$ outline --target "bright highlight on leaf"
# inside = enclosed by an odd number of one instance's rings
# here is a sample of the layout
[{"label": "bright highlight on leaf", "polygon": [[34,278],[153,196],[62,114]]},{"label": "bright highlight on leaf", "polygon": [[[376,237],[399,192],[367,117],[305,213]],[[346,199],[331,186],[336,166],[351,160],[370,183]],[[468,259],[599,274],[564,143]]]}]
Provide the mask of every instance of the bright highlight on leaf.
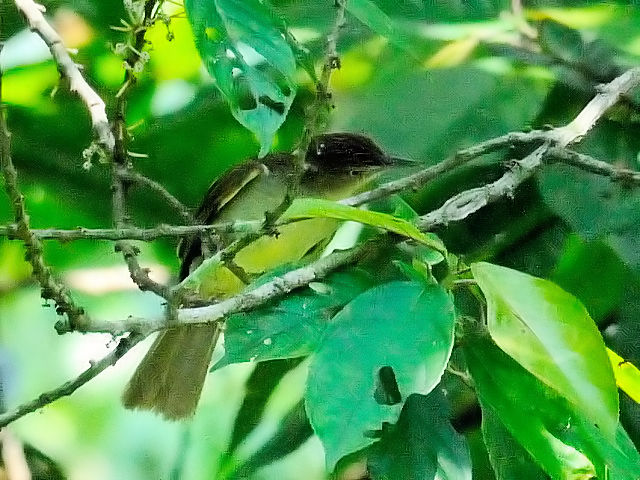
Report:
[{"label": "bright highlight on leaf", "polygon": [[353,221],[383,229],[417,241],[441,253],[446,256],[446,248],[439,238],[432,234],[422,232],[410,222],[388,214],[360,209],[324,199],[299,198],[294,201],[284,214],[281,219],[285,221],[319,217]]},{"label": "bright highlight on leaf", "polygon": [[607,348],[607,353],[611,362],[618,387],[637,403],[640,403],[640,371],[636,366],[620,357],[617,353]]},{"label": "bright highlight on leaf", "polygon": [[475,278],[487,301],[487,319],[489,331],[496,344],[530,372],[572,403],[596,425],[609,435],[614,435],[618,424],[618,395],[613,374],[601,335],[583,305],[574,297],[551,282],[510,269],[487,263],[475,263],[471,268]]},{"label": "bright highlight on leaf", "polygon": [[427,68],[450,68],[458,65],[466,61],[473,52],[479,43],[479,38],[472,36],[470,36],[465,38],[453,41],[445,45],[427,60],[423,65]]}]

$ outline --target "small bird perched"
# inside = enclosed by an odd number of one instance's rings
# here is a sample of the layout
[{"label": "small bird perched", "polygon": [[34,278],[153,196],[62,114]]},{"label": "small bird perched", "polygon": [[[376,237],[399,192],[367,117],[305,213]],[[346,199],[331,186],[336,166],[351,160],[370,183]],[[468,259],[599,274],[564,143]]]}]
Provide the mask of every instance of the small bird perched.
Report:
[{"label": "small bird perched", "polygon": [[[188,417],[194,413],[201,393],[213,351],[220,332],[219,325],[178,326],[161,332],[136,370],[125,391],[123,401],[125,407],[154,410],[169,419],[180,419]],[[288,153],[276,153],[259,160],[250,160],[230,169],[210,186],[196,214],[197,222],[205,224],[238,220],[259,220],[282,205],[287,194],[291,176],[296,174],[293,155]],[[304,171],[300,179],[298,193],[302,196],[336,200],[350,196],[360,190],[382,169],[397,163],[397,159],[388,156],[371,140],[365,136],[348,133],[332,133],[317,136],[313,138],[306,153]],[[320,254],[339,226],[339,221],[326,218],[314,218],[278,227],[278,236],[264,235],[239,251],[234,258],[234,263],[251,278],[284,264],[309,259]],[[201,285],[200,294],[203,300],[219,300],[235,295],[247,285],[230,269],[222,267],[209,279]],[[181,259],[180,279],[184,279],[203,260],[200,238],[185,238],[177,250]],[[222,239],[226,246],[235,239],[230,235]]]}]

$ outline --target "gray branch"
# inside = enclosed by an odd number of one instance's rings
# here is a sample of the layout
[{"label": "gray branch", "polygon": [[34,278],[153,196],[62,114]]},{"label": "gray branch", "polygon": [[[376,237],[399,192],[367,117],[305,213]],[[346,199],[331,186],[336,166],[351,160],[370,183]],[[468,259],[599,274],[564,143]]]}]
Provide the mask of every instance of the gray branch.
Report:
[{"label": "gray branch", "polygon": [[121,339],[118,344],[111,352],[101,359],[90,363],[90,366],[74,379],[67,382],[56,388],[41,394],[35,399],[21,405],[14,409],[0,415],[0,429],[14,421],[47,405],[65,396],[68,396],[75,392],[80,387],[94,378],[108,367],[113,365],[146,336],[134,333]]},{"label": "gray branch", "polygon": [[86,81],[82,75],[79,69],[70,56],[60,36],[46,20],[43,14],[46,10],[45,7],[31,0],[14,0],[16,6],[28,22],[30,29],[38,34],[47,45],[56,63],[61,74],[68,79],[71,92],[75,92],[82,100],[89,112],[92,121],[92,125],[100,145],[110,152],[114,150],[115,140],[110,128],[105,108],[105,103]]}]

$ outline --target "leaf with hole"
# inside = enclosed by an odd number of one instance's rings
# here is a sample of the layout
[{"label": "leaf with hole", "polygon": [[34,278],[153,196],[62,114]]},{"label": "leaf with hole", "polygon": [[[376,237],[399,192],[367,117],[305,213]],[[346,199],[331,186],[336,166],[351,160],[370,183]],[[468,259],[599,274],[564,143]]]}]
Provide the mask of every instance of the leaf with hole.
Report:
[{"label": "leaf with hole", "polygon": [[324,444],[328,469],[332,471],[339,459],[372,443],[376,432],[381,429],[383,422],[396,422],[404,401],[411,393],[428,393],[438,384],[453,348],[454,310],[450,296],[439,286],[408,282],[392,282],[369,290],[358,296],[334,317],[311,363],[305,399],[308,416],[315,432]]},{"label": "leaf with hole", "polygon": [[207,69],[214,79],[217,86],[228,102],[235,118],[255,134],[260,144],[260,156],[264,156],[270,149],[275,133],[284,121],[296,94],[296,84],[295,80],[296,64],[294,53],[283,31],[283,25],[267,4],[258,0],[185,0],[185,8],[193,30],[199,52]]},{"label": "leaf with hole", "polygon": [[370,447],[367,457],[368,470],[373,480],[401,480],[414,479],[471,480],[471,459],[465,437],[455,431],[449,422],[449,409],[441,389],[435,389],[428,395],[411,394],[407,399],[397,423],[383,429],[382,438]]}]

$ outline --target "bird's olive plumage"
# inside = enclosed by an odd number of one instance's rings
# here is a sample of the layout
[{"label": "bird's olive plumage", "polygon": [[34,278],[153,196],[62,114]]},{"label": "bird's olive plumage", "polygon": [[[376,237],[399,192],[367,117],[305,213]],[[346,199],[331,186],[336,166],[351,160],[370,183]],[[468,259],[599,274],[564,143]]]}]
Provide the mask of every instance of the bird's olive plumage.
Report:
[{"label": "bird's olive plumage", "polygon": [[[123,396],[125,407],[155,410],[170,419],[184,418],[193,414],[200,396],[212,353],[220,332],[218,325],[176,327],[160,333],[134,374]],[[272,212],[281,205],[288,190],[289,176],[294,174],[292,154],[272,154],[260,160],[251,160],[231,169],[212,184],[196,214],[197,222],[205,224],[243,219],[248,220],[263,219],[265,212]],[[363,136],[345,133],[314,136],[306,153],[304,173],[300,179],[299,193],[304,196],[337,199],[351,195],[361,188],[374,172],[392,162],[373,141]],[[336,220],[317,218],[294,223],[279,228],[279,236],[263,236],[237,253],[233,261],[251,276],[256,276],[280,265],[301,260],[319,254],[331,238],[340,224]],[[221,267],[201,286],[200,295],[205,300],[221,299],[238,293],[246,285],[226,267]],[[201,260],[201,244],[199,238],[185,238],[178,249],[181,260],[180,278],[184,279]],[[230,243],[235,237],[222,238],[224,244]]]}]

